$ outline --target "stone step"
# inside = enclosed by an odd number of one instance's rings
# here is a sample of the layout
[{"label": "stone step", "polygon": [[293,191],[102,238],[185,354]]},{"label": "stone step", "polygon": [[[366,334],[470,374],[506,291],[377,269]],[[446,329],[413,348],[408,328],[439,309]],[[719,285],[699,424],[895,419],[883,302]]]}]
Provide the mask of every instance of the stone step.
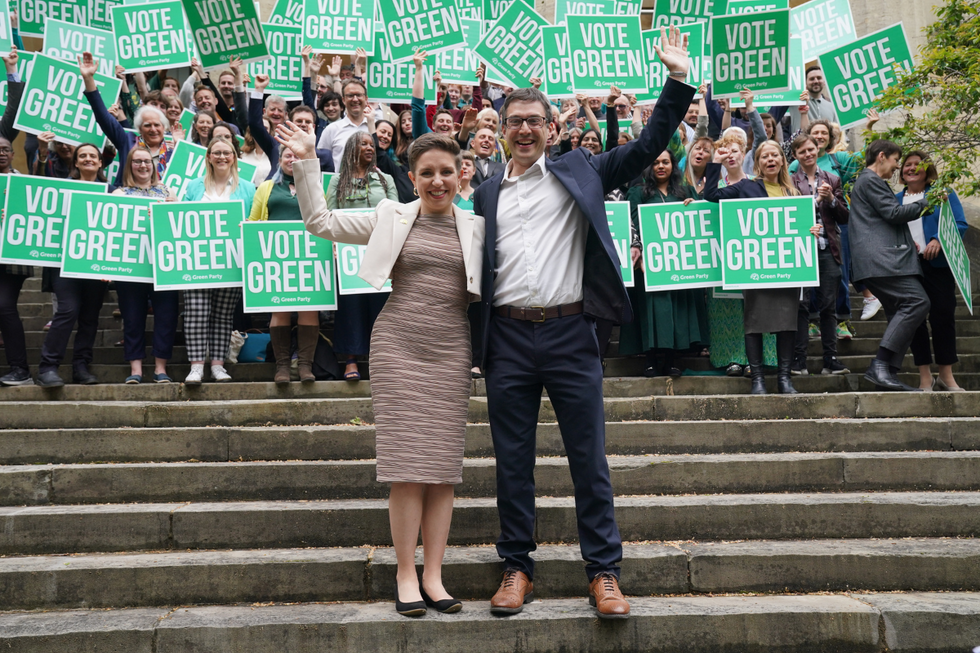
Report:
[{"label": "stone step", "polygon": [[[92,428],[21,430],[0,430],[0,465],[41,464],[163,462],[203,461],[346,460],[374,459],[374,426],[335,426]],[[786,420],[648,421],[612,422],[606,424],[606,451],[612,455],[814,452],[961,451],[980,450],[980,418],[896,418],[892,419],[796,419],[788,429]],[[494,452],[488,423],[467,425],[465,454],[470,457],[492,457]],[[557,423],[537,425],[537,455],[562,457],[564,450]]]},{"label": "stone step", "polygon": [[[10,401],[4,403],[5,426],[9,429],[154,427],[311,425],[373,422],[373,405],[368,397],[355,398],[242,400],[231,401],[163,402],[121,401],[104,403],[78,401],[48,402],[42,412],[33,401]],[[610,398],[604,400],[606,421],[671,420],[778,419],[908,417],[980,417],[980,392],[957,393],[860,393],[773,395],[665,396]],[[487,422],[487,400],[478,396],[470,399],[468,422]],[[554,422],[556,418],[549,398],[543,398],[538,422]]]},{"label": "stone step", "polygon": [[[374,460],[347,461],[159,463],[0,466],[0,506],[67,504],[306,500],[387,498],[389,485],[376,482],[376,468]],[[980,491],[980,452],[814,453],[608,456],[613,491],[620,495],[665,495],[731,493],[898,491]],[[575,495],[566,457],[537,458],[534,481],[538,497]],[[496,493],[496,470],[493,458],[465,459],[462,483],[456,486],[457,497],[494,497]]]},{"label": "stone step", "polygon": [[[845,355],[839,356],[839,361],[853,372],[862,374],[866,371],[874,357],[873,353],[865,355]],[[955,365],[954,373],[980,373],[980,354],[958,354],[959,362]],[[906,373],[916,373],[918,369],[915,365],[912,355],[907,353],[903,361],[902,371]]]},{"label": "stone step", "polygon": [[[874,356],[877,352],[880,342],[880,338],[862,337],[849,340],[838,341],[838,355],[844,357],[861,355]],[[980,354],[980,337],[958,335],[956,339],[956,349],[958,355],[971,354]],[[811,357],[811,361],[821,361],[823,351],[821,342],[819,338],[810,338],[807,354]],[[911,354],[907,354],[907,359],[911,359]]]},{"label": "stone step", "polygon": [[968,651],[980,638],[980,595],[973,593],[920,593],[899,594],[875,593],[809,595],[640,597],[632,599],[628,622],[601,622],[583,598],[534,601],[518,616],[502,619],[490,615],[488,601],[466,602],[461,613],[443,616],[432,611],[419,620],[398,617],[391,603],[365,603],[222,606],[0,614],[0,646],[30,653],[117,651],[129,653],[266,653],[270,651],[328,651],[338,653],[425,651],[429,653],[455,653],[478,650],[484,653],[555,653],[573,651],[608,653],[631,651],[705,653],[729,651],[816,653],[877,653],[887,646],[890,651]]},{"label": "stone step", "polygon": [[[272,548],[370,546],[390,543],[387,500],[376,499],[326,501],[285,501],[119,504],[64,506],[0,507],[0,555],[15,555],[179,549]],[[624,541],[871,538],[936,537],[976,537],[980,532],[980,492],[883,492],[879,493],[819,493],[617,497],[616,518]],[[456,500],[449,543],[455,545],[481,545],[494,543],[498,535],[498,519],[495,499],[463,498]],[[562,497],[537,499],[535,540],[541,543],[576,542],[574,499]]]},{"label": "stone step", "polygon": [[[389,601],[394,592],[396,564],[393,548],[315,548],[217,551],[197,551],[59,556],[9,557],[0,559],[0,601],[7,610],[40,610],[83,608],[119,608],[228,603],[325,601]],[[890,591],[959,591],[980,589],[980,578],[974,571],[980,563],[980,541],[938,538],[932,539],[836,540],[624,544],[620,581],[625,593],[632,596],[745,592]],[[446,588],[461,600],[486,600],[500,583],[500,560],[494,547],[449,547],[442,569]],[[584,584],[580,552],[575,545],[542,545],[535,553],[535,595],[539,600],[582,596]],[[422,571],[422,550],[416,555]]]}]

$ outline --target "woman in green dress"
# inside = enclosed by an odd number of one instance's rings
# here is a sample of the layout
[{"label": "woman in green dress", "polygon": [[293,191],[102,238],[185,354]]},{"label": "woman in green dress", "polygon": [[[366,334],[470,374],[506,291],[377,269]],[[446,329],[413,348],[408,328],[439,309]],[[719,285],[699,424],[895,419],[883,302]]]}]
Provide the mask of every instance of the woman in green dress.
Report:
[{"label": "woman in green dress", "polygon": [[[710,339],[711,344],[710,360],[713,367],[724,369],[727,375],[734,377],[748,376],[750,372],[745,348],[744,331],[744,304],[742,298],[715,297],[715,292],[721,292],[720,288],[708,289],[707,303]],[[745,156],[746,140],[738,131],[728,130],[713,147],[728,147],[729,153],[723,165],[725,175],[719,183],[720,186],[727,186],[746,178],[742,165]],[[775,335],[768,334],[763,337],[763,352],[764,366],[775,367],[777,358],[776,354]]]},{"label": "woman in green dress", "polygon": [[[675,354],[708,345],[708,323],[703,289],[689,289],[648,293],[640,282],[628,289],[635,316],[634,322],[620,326],[620,353],[626,355],[645,352],[647,357],[645,376],[680,376],[681,372],[674,364]],[[693,189],[686,185],[675,155],[669,150],[665,150],[652,165],[643,172],[641,184],[630,189],[626,197],[631,206],[631,215],[634,233],[639,233],[639,205],[654,203],[689,203],[694,201]],[[635,243],[632,249],[634,265],[640,265],[643,250]],[[658,367],[657,354],[662,356],[663,364]]]}]

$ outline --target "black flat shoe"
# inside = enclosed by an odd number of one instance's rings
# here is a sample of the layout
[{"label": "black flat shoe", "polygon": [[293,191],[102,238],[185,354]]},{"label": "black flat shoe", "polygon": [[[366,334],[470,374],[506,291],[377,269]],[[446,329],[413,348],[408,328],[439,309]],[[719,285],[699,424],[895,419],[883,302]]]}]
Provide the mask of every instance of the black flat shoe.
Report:
[{"label": "black flat shoe", "polygon": [[420,617],[426,614],[426,601],[421,601],[406,603],[401,602],[398,597],[398,590],[396,584],[395,597],[395,603],[396,611],[400,614],[407,617]]},{"label": "black flat shoe", "polygon": [[420,583],[419,589],[425,605],[431,607],[444,614],[449,614],[459,612],[463,608],[461,601],[453,598],[444,599],[437,601],[433,601],[427,594]]}]

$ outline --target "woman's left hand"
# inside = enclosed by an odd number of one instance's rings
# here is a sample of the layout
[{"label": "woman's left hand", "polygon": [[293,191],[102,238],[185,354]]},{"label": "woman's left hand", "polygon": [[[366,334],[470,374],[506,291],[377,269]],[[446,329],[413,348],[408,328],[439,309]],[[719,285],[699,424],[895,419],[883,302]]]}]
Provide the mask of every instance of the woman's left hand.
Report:
[{"label": "woman's left hand", "polygon": [[934,260],[941,252],[941,246],[938,240],[934,238],[928,244],[922,254],[923,258],[928,261]]},{"label": "woman's left hand", "polygon": [[810,229],[810,233],[815,236],[819,237],[821,228],[821,225],[817,224],[814,224]]},{"label": "woman's left hand", "polygon": [[686,198],[683,202],[685,207],[686,206],[687,206],[695,201],[697,201],[693,198]]}]

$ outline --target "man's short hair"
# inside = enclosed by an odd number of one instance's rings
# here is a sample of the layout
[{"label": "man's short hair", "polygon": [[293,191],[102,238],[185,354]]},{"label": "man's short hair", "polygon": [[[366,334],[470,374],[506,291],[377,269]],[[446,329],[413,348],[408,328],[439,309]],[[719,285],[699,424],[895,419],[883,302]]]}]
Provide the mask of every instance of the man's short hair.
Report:
[{"label": "man's short hair", "polygon": [[814,139],[808,134],[803,133],[799,135],[792,141],[791,146],[791,150],[795,155],[798,149],[802,147],[808,142],[812,143],[816,147],[819,149]]},{"label": "man's short hair", "polygon": [[546,95],[536,88],[531,87],[516,89],[509,94],[504,102],[500,112],[501,121],[506,121],[508,106],[514,102],[538,102],[544,107],[546,122],[552,122],[552,107]]},{"label": "man's short hair", "polygon": [[316,114],[313,109],[306,105],[300,104],[291,110],[288,115],[288,119],[291,121],[295,121],[294,118],[295,115],[301,113],[307,113],[311,115],[313,119],[314,124],[317,122],[318,118]]},{"label": "man's short hair", "polygon": [[226,70],[222,70],[218,76],[219,81],[222,77],[229,76],[235,77],[235,73],[233,70],[229,69],[224,69]]},{"label": "man's short hair", "polygon": [[284,107],[286,106],[286,100],[281,96],[276,94],[272,94],[267,97],[265,101],[265,106],[267,107],[270,105],[280,105]]},{"label": "man's short hair", "polygon": [[343,99],[341,96],[331,89],[325,91],[320,100],[319,104],[319,108],[322,112],[327,104],[332,101],[337,101],[341,110],[345,109]]},{"label": "man's short hair", "polygon": [[361,81],[355,78],[350,78],[342,82],[342,86],[341,93],[342,96],[346,94],[346,90],[349,86],[353,85],[357,85],[366,91],[366,85]]},{"label": "man's short hair", "polygon": [[866,166],[870,166],[876,163],[879,154],[884,154],[886,159],[894,155],[901,156],[902,150],[900,146],[890,140],[884,139],[877,139],[869,144],[866,149]]},{"label": "man's short hair", "polygon": [[203,90],[210,92],[214,96],[215,94],[211,87],[207,85],[202,83],[197,83],[194,88],[193,97],[196,97],[199,92]]},{"label": "man's short hair", "polygon": [[805,78],[809,76],[810,72],[814,71],[815,70],[823,72],[820,66],[815,64],[808,67],[805,72]]}]

